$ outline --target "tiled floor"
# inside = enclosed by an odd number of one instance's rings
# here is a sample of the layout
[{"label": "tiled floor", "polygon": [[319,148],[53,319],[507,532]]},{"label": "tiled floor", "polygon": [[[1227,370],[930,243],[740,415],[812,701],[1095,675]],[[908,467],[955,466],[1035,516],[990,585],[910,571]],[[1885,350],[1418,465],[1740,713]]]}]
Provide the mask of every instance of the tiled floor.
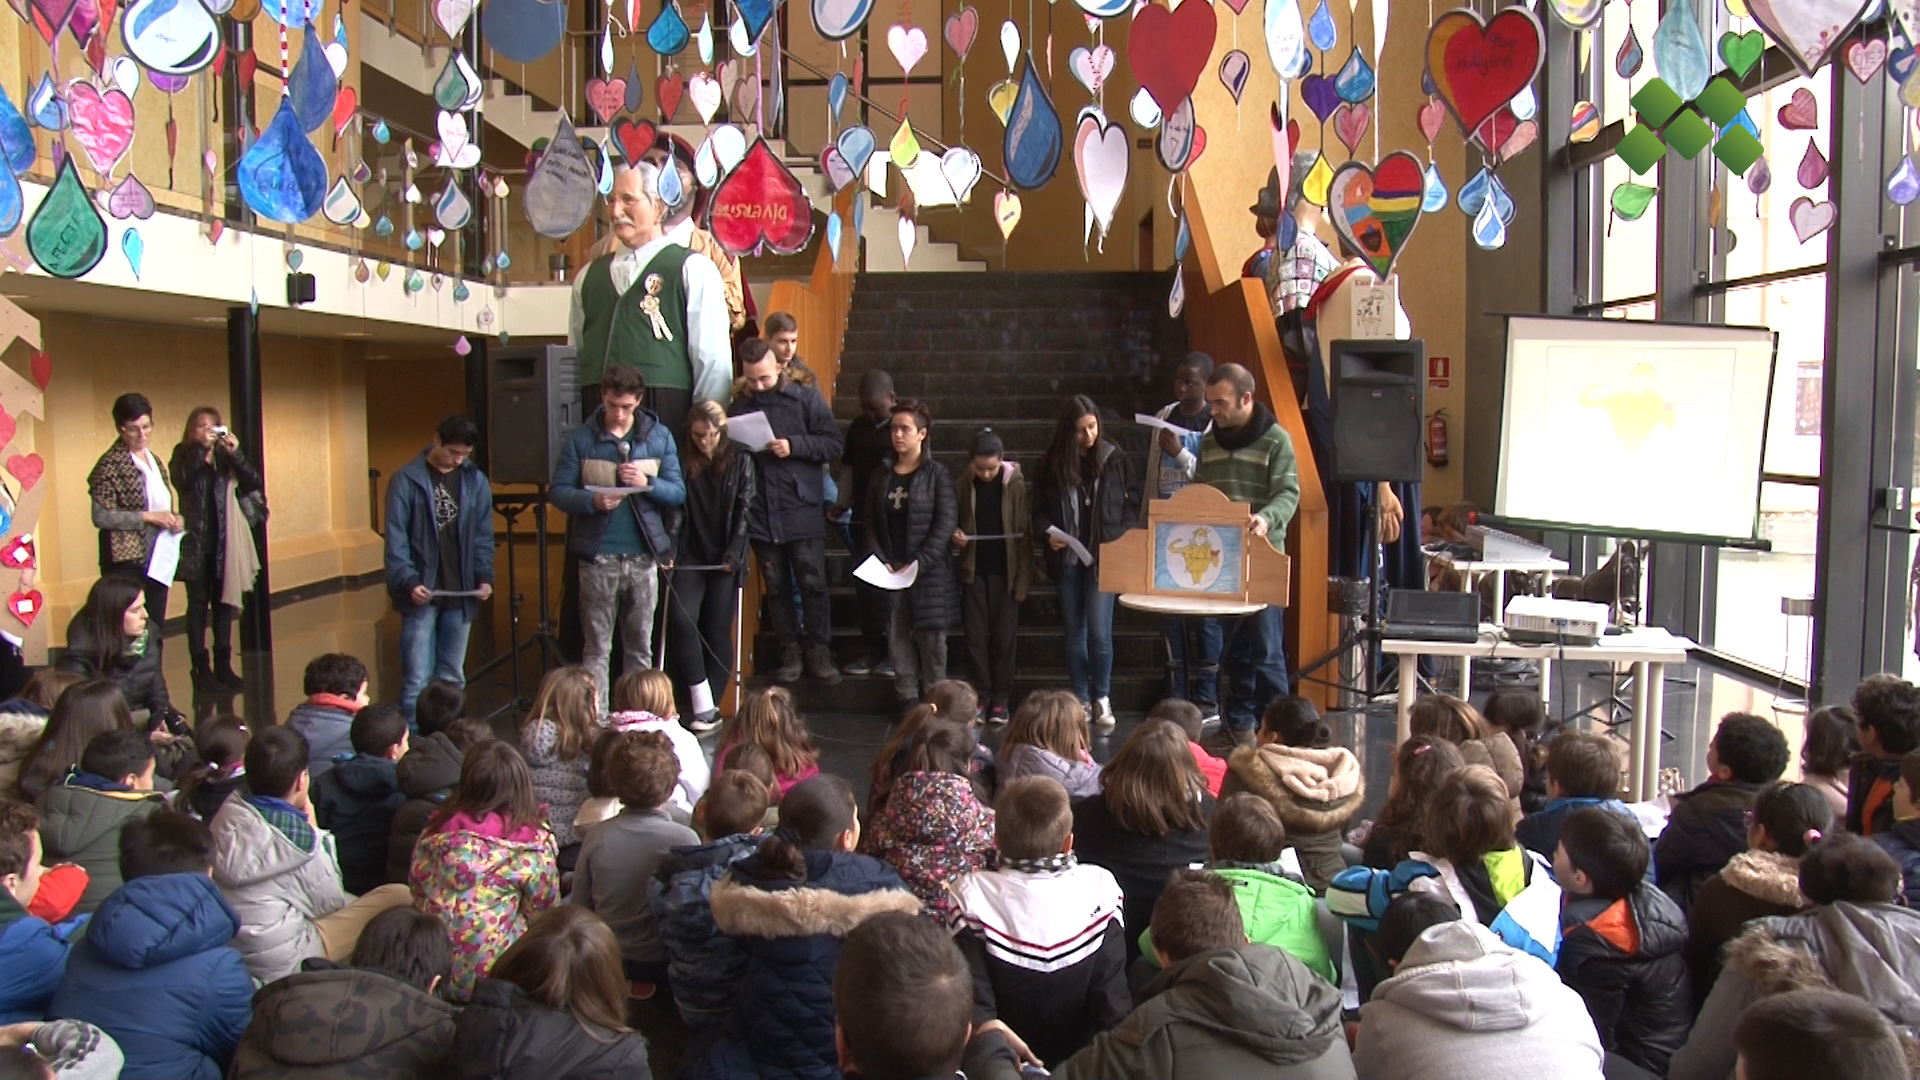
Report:
[{"label": "tiled floor", "polygon": [[[399,621],[379,583],[286,604],[274,612],[274,650],[267,656],[246,658],[247,689],[237,694],[193,696],[185,649],[177,637],[167,640],[165,666],[177,705],[184,710],[191,699],[196,720],[235,711],[258,723],[281,718],[302,699],[301,678],[306,661],[323,652],[342,650],[368,662],[375,700],[397,699]],[[1750,711],[1778,722],[1792,746],[1799,746],[1803,716],[1797,709],[1777,708],[1774,689],[1744,682],[1694,663],[1671,672],[1667,685],[1662,765],[1678,768],[1689,786],[1704,777],[1706,745],[1718,717],[1732,711]],[[825,769],[847,777],[863,790],[868,763],[886,738],[889,717],[815,714],[807,717]],[[1385,798],[1389,769],[1394,717],[1389,703],[1368,712],[1335,717],[1336,735],[1359,754],[1368,773],[1368,814]],[[530,696],[540,676],[538,649],[524,648],[515,664],[502,664],[469,684],[470,713],[494,717],[504,733],[518,723],[512,669],[520,669],[519,697]],[[1556,718],[1572,715],[1604,698],[1611,686],[1605,666],[1568,663],[1556,678],[1551,713]],[[511,630],[504,600],[484,606],[470,648],[470,670],[476,670],[507,651]],[[1094,747],[1095,756],[1104,759],[1138,721],[1124,716],[1120,724]],[[516,638],[524,642],[532,628],[532,603],[528,603]],[[1476,689],[1476,700],[1485,694],[1484,684]]]}]

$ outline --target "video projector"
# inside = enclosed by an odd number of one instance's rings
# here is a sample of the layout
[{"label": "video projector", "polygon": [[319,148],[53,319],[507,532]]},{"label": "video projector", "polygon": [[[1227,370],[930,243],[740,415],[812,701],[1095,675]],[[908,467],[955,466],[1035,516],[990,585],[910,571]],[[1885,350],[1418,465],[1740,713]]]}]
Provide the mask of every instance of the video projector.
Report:
[{"label": "video projector", "polygon": [[1597,645],[1610,620],[1610,608],[1604,604],[1530,596],[1518,596],[1510,599],[1504,613],[1504,627],[1509,638],[1516,642],[1548,644]]}]

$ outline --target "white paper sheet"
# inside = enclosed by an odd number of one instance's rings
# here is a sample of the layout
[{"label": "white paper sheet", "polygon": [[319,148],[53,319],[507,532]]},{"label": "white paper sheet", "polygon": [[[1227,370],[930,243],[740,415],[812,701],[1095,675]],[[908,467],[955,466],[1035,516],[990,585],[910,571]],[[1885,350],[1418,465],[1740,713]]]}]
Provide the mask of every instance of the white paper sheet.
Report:
[{"label": "white paper sheet", "polygon": [[918,567],[917,561],[908,564],[905,570],[898,573],[892,571],[874,555],[870,555],[854,572],[855,577],[877,588],[892,591],[904,590],[914,584],[917,579]]},{"label": "white paper sheet", "polygon": [[592,485],[585,485],[585,490],[595,494],[609,494],[624,497],[645,492],[648,489],[636,487],[615,487]]},{"label": "white paper sheet", "polygon": [[752,412],[729,417],[726,428],[728,438],[752,451],[763,450],[775,437],[764,413]]},{"label": "white paper sheet", "polygon": [[161,530],[157,536],[146,571],[147,577],[162,584],[169,585],[173,583],[178,564],[181,543],[184,533]]},{"label": "white paper sheet", "polygon": [[430,590],[430,598],[477,598],[482,595],[479,590],[456,591],[438,590]]},{"label": "white paper sheet", "polygon": [[1182,438],[1193,433],[1190,429],[1184,428],[1165,419],[1147,413],[1136,413],[1134,419],[1136,423],[1145,426],[1162,429],[1172,433],[1177,438]]},{"label": "white paper sheet", "polygon": [[1094,560],[1092,555],[1084,545],[1076,538],[1055,526],[1049,526],[1047,533],[1048,537],[1057,537],[1065,541],[1069,549],[1083,566],[1090,566]]},{"label": "white paper sheet", "polygon": [[1001,534],[986,534],[982,535],[970,534],[964,534],[964,543],[972,543],[978,541],[1001,540],[1010,540],[1024,537],[1024,533],[1005,533]]}]

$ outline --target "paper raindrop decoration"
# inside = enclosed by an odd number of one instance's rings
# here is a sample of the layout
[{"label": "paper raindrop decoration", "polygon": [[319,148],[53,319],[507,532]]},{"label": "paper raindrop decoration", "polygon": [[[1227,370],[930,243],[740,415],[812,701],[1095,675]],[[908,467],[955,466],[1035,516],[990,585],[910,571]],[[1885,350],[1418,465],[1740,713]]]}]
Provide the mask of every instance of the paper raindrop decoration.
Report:
[{"label": "paper raindrop decoration", "polygon": [[695,33],[694,38],[698,54],[703,64],[712,64],[714,55],[714,34],[712,28],[710,15],[703,14],[701,26]]},{"label": "paper raindrop decoration", "polygon": [[[987,97],[989,108],[1004,126],[1007,122],[1019,92],[1019,83],[1009,79],[994,83],[988,90]],[[1146,92],[1142,90],[1139,94],[1146,97]],[[1149,95],[1146,100],[1152,101]]]},{"label": "paper raindrop decoration", "polygon": [[[744,36],[750,46],[756,46],[763,32],[772,18],[774,10],[774,0],[735,0],[734,6],[740,17],[739,21],[744,29]],[[751,54],[752,48],[735,50],[743,54]],[[866,7],[870,11],[872,0],[866,0]],[[864,22],[865,10],[860,15],[860,22]],[[859,28],[856,22],[853,29]]]},{"label": "paper raindrop decoration", "polygon": [[1639,41],[1635,28],[1629,23],[1627,35],[1614,56],[1614,66],[1616,74],[1623,79],[1629,79],[1638,73],[1644,62],[1644,51]]},{"label": "paper raindrop decoration", "polygon": [[128,227],[122,234],[121,249],[136,281],[141,277],[141,268],[144,252],[144,241],[136,228]]},{"label": "paper raindrop decoration", "polygon": [[328,187],[326,163],[301,129],[289,99],[283,98],[271,122],[247,149],[238,166],[238,184],[243,198],[256,213],[270,220],[291,224],[303,223],[321,209]]},{"label": "paper raindrop decoration", "polygon": [[1588,143],[1598,136],[1601,126],[1601,118],[1597,107],[1590,101],[1580,101],[1575,105],[1570,122],[1569,141],[1576,143]]},{"label": "paper raindrop decoration", "polygon": [[1197,154],[1198,130],[1192,98],[1181,101],[1172,111],[1164,115],[1154,141],[1157,158],[1163,167],[1175,174],[1186,169]]},{"label": "paper raindrop decoration", "polygon": [[1082,113],[1077,126],[1074,148],[1074,160],[1081,192],[1092,213],[1102,239],[1106,235],[1126,183],[1131,147],[1131,143],[1122,125],[1108,121],[1097,109]]},{"label": "paper raindrop decoration", "polygon": [[1331,50],[1338,41],[1338,29],[1326,0],[1320,0],[1308,21],[1307,28],[1308,39],[1318,51],[1325,52]]},{"label": "paper raindrop decoration", "polygon": [[739,257],[755,253],[764,248],[777,254],[792,255],[804,250],[812,233],[812,208],[802,184],[762,139],[756,139],[738,165],[726,175],[714,192],[708,227],[724,250]]},{"label": "paper raindrop decoration", "polygon": [[109,174],[131,146],[135,132],[133,106],[129,96],[115,87],[102,93],[93,83],[77,80],[69,86],[68,99],[73,135],[98,173]]},{"label": "paper raindrop decoration", "polygon": [[211,64],[220,49],[219,25],[205,5],[195,0],[137,0],[125,13],[121,26],[121,40],[128,53],[147,69],[165,75],[182,76],[202,70]]},{"label": "paper raindrop decoration", "polygon": [[994,211],[995,219],[1004,241],[1008,239],[1020,221],[1022,213],[1021,200],[1017,194],[1009,191],[1004,191],[996,194],[994,201]]},{"label": "paper raindrop decoration", "polygon": [[537,233],[556,239],[568,237],[585,222],[592,208],[596,192],[595,176],[571,119],[562,111],[558,127],[529,177],[524,192],[523,203],[527,219]]},{"label": "paper raindrop decoration", "polygon": [[1616,186],[1610,196],[1610,204],[1613,215],[1623,221],[1636,221],[1646,213],[1657,191],[1654,187],[1631,182],[1625,182]]},{"label": "paper raindrop decoration", "polygon": [[1444,210],[1448,203],[1450,196],[1436,163],[1430,163],[1425,170],[1422,209],[1425,214]]},{"label": "paper raindrop decoration", "polygon": [[1328,201],[1330,187],[1334,172],[1324,155],[1317,155],[1314,163],[1301,185],[1301,195],[1313,204],[1324,207]]},{"label": "paper raindrop decoration", "polygon": [[982,175],[983,165],[977,153],[965,147],[955,146],[948,149],[940,156],[940,170],[953,192],[956,201],[964,203]]},{"label": "paper raindrop decoration", "polygon": [[1376,88],[1376,75],[1357,45],[1334,79],[1334,87],[1341,100],[1348,103],[1359,103],[1371,98]]},{"label": "paper raindrop decoration", "polygon": [[1750,15],[1806,76],[1811,76],[1826,62],[1833,49],[1845,41],[1868,9],[1875,6],[1871,0],[1746,0]]},{"label": "paper raindrop decoration", "polygon": [[391,141],[391,132],[389,127],[384,119],[378,119],[375,124],[371,133],[377,144],[385,145]]},{"label": "paper raindrop decoration", "polygon": [[1477,246],[1490,251],[1504,246],[1507,238],[1506,224],[1500,217],[1490,200],[1482,206],[1480,212],[1475,215],[1470,232]]},{"label": "paper raindrop decoration", "polygon": [[[855,172],[847,163],[837,148],[831,146],[823,150],[821,156],[821,167],[829,182],[831,189],[836,193],[853,183],[856,178]],[[714,178],[714,183],[718,180],[717,169]]]},{"label": "paper raindrop decoration", "polygon": [[1764,194],[1770,188],[1772,181],[1771,169],[1767,159],[1763,156],[1752,165],[1745,175],[1746,184],[1750,192],[1756,196]]},{"label": "paper raindrop decoration", "polygon": [[647,30],[646,39],[649,47],[662,56],[676,55],[685,49],[692,39],[690,29],[672,0],[667,0]]},{"label": "paper raindrop decoration", "polygon": [[383,213],[375,222],[373,230],[376,236],[383,238],[389,238],[394,234],[395,227],[390,217]]},{"label": "paper raindrop decoration", "polygon": [[828,215],[826,227],[826,237],[831,258],[837,263],[840,258],[840,251],[842,235],[842,225],[840,216],[837,211]]},{"label": "paper raindrop decoration", "polygon": [[1236,105],[1240,103],[1243,91],[1250,73],[1251,63],[1247,53],[1236,49],[1230,51],[1224,55],[1219,66],[1219,78],[1233,99]]},{"label": "paper raindrop decoration", "polygon": [[1132,0],[1075,0],[1080,8],[1089,15],[1098,19],[1115,18],[1128,12],[1134,5]]},{"label": "paper raindrop decoration", "polygon": [[1283,79],[1291,79],[1303,74],[1311,62],[1307,49],[1304,26],[1298,0],[1263,0],[1263,29],[1270,62],[1277,74]]},{"label": "paper raindrop decoration", "polygon": [[534,63],[557,47],[565,35],[567,4],[558,0],[487,0],[482,11],[482,28],[486,45],[501,56],[522,64]]},{"label": "paper raindrop decoration", "polygon": [[[434,204],[435,219],[447,230],[460,230],[471,220],[473,206],[471,201],[460,188],[455,177],[449,176],[441,192],[435,197]],[[677,170],[669,170],[670,174],[677,175]]]},{"label": "paper raindrop decoration", "polygon": [[1712,71],[1711,57],[1692,0],[1667,0],[1665,12],[1652,38],[1652,53],[1657,75],[1685,101],[1698,96],[1705,88]]},{"label": "paper raindrop decoration", "polygon": [[1914,202],[1916,198],[1920,198],[1920,169],[1917,169],[1911,156],[1903,156],[1900,164],[1889,177],[1886,184],[1887,198],[1895,204],[1904,207]]},{"label": "paper raindrop decoration", "polygon": [[1009,117],[1003,143],[1003,157],[1009,180],[1017,187],[1030,190],[1044,185],[1056,171],[1062,151],[1063,135],[1061,124],[1052,104],[1037,76],[1033,59],[1029,53],[1013,109]]},{"label": "paper raindrop decoration", "polygon": [[843,130],[836,140],[835,147],[856,176],[864,173],[868,162],[877,147],[877,139],[871,130],[864,126],[857,125]]},{"label": "paper raindrop decoration", "polygon": [[[843,40],[858,32],[868,19],[873,7],[873,0],[811,0],[810,8],[813,23],[817,32],[827,40]],[[766,3],[769,18],[771,11],[771,0]]]},{"label": "paper raindrop decoration", "polygon": [[644,86],[639,73],[636,59],[630,58],[629,71],[625,80],[626,86],[623,103],[627,112],[637,112],[644,103]]},{"label": "paper raindrop decoration", "polygon": [[1138,126],[1150,130],[1159,126],[1163,114],[1150,94],[1143,90],[1137,90],[1129,105],[1129,115]]},{"label": "paper raindrop decoration", "polygon": [[889,145],[889,157],[895,166],[904,169],[910,167],[919,156],[922,149],[909,123],[903,119]]},{"label": "paper raindrop decoration", "polygon": [[336,225],[348,226],[359,220],[364,211],[360,200],[344,176],[338,178],[330,189],[323,204],[322,211],[327,220]]},{"label": "paper raindrop decoration", "polygon": [[24,211],[24,200],[22,188],[17,177],[11,171],[0,173],[0,237],[11,236],[19,227]]},{"label": "paper raindrop decoration", "polygon": [[1576,30],[1586,29],[1599,21],[1604,5],[1604,0],[1548,0],[1547,7],[1558,18],[1569,27]]},{"label": "paper raindrop decoration", "polygon": [[1020,48],[1021,38],[1019,28],[1009,19],[1003,23],[1001,28],[1000,37],[1003,53],[1010,75],[1014,72]]},{"label": "paper raindrop decoration", "polygon": [[901,253],[903,269],[910,263],[911,255],[917,243],[917,227],[914,219],[903,212],[897,218],[896,227],[897,239]]},{"label": "paper raindrop decoration", "polygon": [[1135,16],[1128,38],[1128,62],[1138,84],[1147,90],[1164,112],[1191,96],[1211,57],[1218,18],[1211,3],[1184,3],[1173,11],[1150,3]]},{"label": "paper raindrop decoration", "polygon": [[309,23],[319,7],[318,0],[261,0],[260,8],[277,22],[291,29],[297,29]]},{"label": "paper raindrop decoration", "polygon": [[1521,90],[1507,106],[1512,115],[1523,122],[1534,119],[1537,114],[1538,106],[1537,98],[1531,84]]},{"label": "paper raindrop decoration", "polygon": [[1810,137],[1802,159],[1796,171],[1796,179],[1802,188],[1810,190],[1817,188],[1824,184],[1830,171],[1828,160],[1817,144],[1816,140]]},{"label": "paper raindrop decoration", "polygon": [[37,157],[36,144],[26,120],[1,86],[0,89],[0,160],[4,160],[8,171],[15,174],[23,173],[31,168]]},{"label": "paper raindrop decoration", "polygon": [[433,88],[433,100],[443,110],[462,112],[473,109],[485,94],[485,85],[464,54],[450,49],[448,61],[437,78]]},{"label": "paper raindrop decoration", "polygon": [[27,246],[36,264],[50,276],[66,279],[79,278],[95,268],[107,251],[108,229],[80,180],[74,160],[70,154],[61,163],[53,184],[34,212],[27,226]]},{"label": "paper raindrop decoration", "polygon": [[304,132],[316,131],[330,120],[338,86],[338,80],[324,54],[324,48],[314,27],[310,24],[304,28],[302,49],[289,77],[288,90],[295,116]]},{"label": "paper raindrop decoration", "polygon": [[1335,231],[1381,278],[1387,277],[1422,215],[1425,180],[1420,160],[1405,151],[1388,153],[1373,169],[1360,162],[1348,162],[1335,173],[1328,189],[1327,216]]},{"label": "paper raindrop decoration", "polygon": [[1463,134],[1470,137],[1484,122],[1534,80],[1540,70],[1544,53],[1544,30],[1537,16],[1527,7],[1507,7],[1485,23],[1473,10],[1455,9],[1438,16],[1429,34],[1426,51],[1427,73],[1437,93],[1458,120]]}]

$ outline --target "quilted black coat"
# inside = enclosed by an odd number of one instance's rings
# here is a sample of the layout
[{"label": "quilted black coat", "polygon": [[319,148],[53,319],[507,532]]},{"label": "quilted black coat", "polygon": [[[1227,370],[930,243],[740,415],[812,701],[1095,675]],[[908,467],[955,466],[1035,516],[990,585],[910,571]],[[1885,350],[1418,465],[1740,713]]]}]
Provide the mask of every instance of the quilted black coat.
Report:
[{"label": "quilted black coat", "polygon": [[949,471],[929,455],[924,455],[921,467],[912,475],[909,486],[907,551],[895,553],[887,523],[886,490],[894,459],[890,453],[868,484],[868,505],[866,509],[866,544],[891,567],[918,560],[919,576],[907,592],[915,630],[944,630],[960,623],[960,597],[952,560],[951,537],[958,525],[958,503]]}]

